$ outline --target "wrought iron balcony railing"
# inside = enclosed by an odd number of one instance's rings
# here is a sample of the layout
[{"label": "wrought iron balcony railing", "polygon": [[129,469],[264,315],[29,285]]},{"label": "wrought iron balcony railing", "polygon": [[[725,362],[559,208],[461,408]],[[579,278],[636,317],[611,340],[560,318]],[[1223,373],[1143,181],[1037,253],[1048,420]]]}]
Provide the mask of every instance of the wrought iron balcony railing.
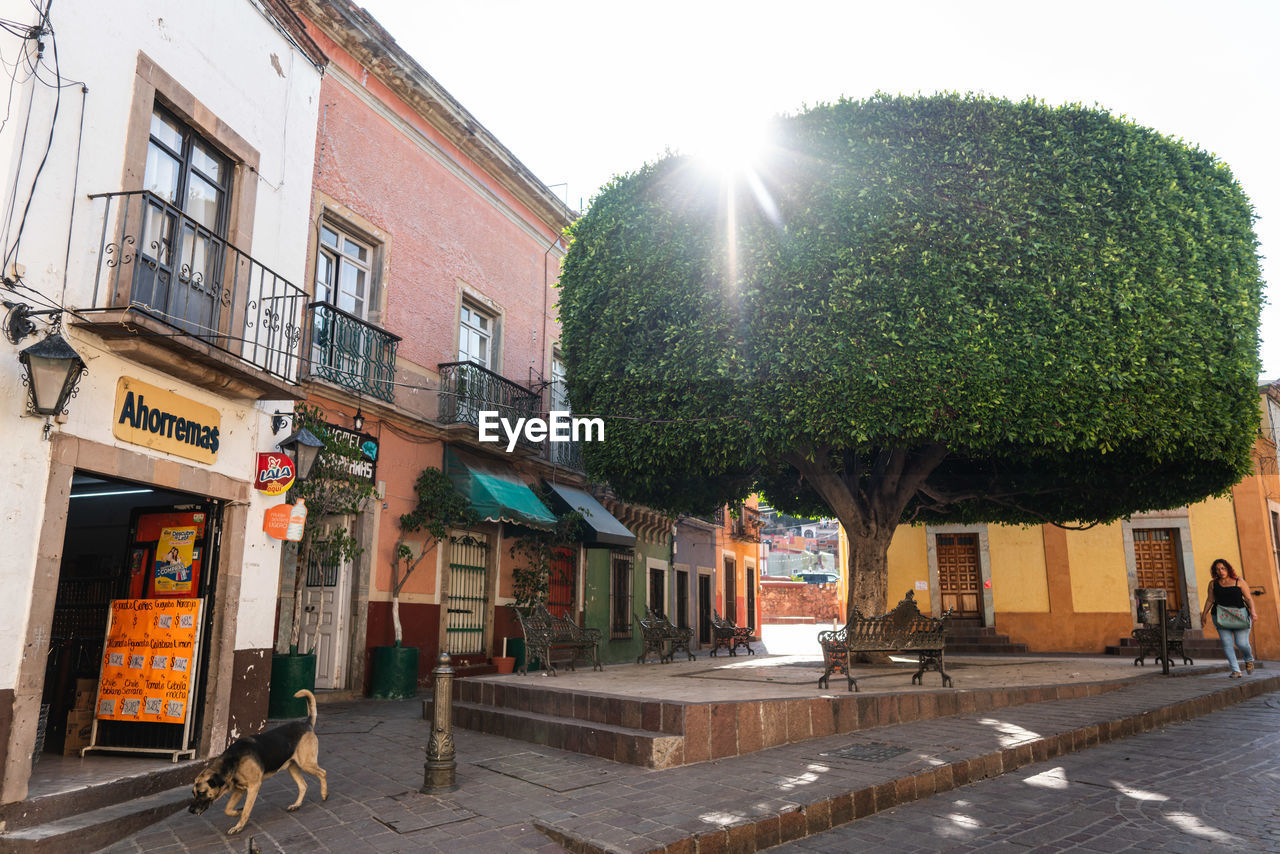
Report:
[{"label": "wrought iron balcony railing", "polygon": [[[538,394],[478,364],[469,362],[440,363],[439,419],[443,424],[464,423],[479,426],[481,412],[496,412],[499,418],[505,418],[513,425],[517,419],[539,416],[540,410],[540,398]],[[528,446],[522,437],[521,444]]]},{"label": "wrought iron balcony railing", "polygon": [[739,516],[733,520],[732,535],[737,538],[751,542],[760,542],[762,525],[759,511],[744,505],[739,505]]},{"label": "wrought iron balcony railing", "polygon": [[100,252],[95,276],[93,310],[130,309],[141,311],[278,379],[296,383],[300,363],[306,292],[158,196],[144,191],[95,194],[89,198],[105,200]]},{"label": "wrought iron balcony railing", "polygon": [[312,302],[308,306],[310,314],[310,371],[312,375],[388,402],[394,401],[394,385],[396,373],[396,351],[401,338],[325,302]]},{"label": "wrought iron balcony railing", "polygon": [[582,450],[582,443],[578,441],[556,442],[547,441],[543,446],[542,457],[555,465],[581,472],[585,471]]}]

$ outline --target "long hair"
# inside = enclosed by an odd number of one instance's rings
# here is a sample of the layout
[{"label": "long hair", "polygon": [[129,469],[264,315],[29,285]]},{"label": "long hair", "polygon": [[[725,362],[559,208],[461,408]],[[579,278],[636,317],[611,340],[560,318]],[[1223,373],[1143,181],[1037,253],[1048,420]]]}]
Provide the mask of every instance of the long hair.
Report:
[{"label": "long hair", "polygon": [[1211,575],[1216,578],[1216,570],[1220,564],[1226,569],[1227,575],[1230,579],[1237,580],[1238,576],[1229,561],[1219,558],[1214,561],[1211,565]]}]

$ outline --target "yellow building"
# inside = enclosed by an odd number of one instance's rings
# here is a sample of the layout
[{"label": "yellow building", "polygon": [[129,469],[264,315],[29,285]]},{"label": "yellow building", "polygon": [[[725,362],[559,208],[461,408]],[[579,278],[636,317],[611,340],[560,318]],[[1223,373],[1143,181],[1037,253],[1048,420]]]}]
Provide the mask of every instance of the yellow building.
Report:
[{"label": "yellow building", "polygon": [[[959,616],[978,620],[1037,653],[1054,651],[1098,653],[1128,636],[1137,623],[1134,589],[1160,587],[1167,591],[1169,610],[1187,609],[1195,636],[1217,637],[1211,622],[1200,620],[1214,559],[1225,558],[1243,575],[1254,594],[1258,617],[1251,642],[1259,659],[1280,659],[1280,488],[1276,437],[1280,427],[1280,388],[1270,384],[1261,390],[1262,426],[1255,447],[1254,471],[1227,495],[1175,510],[1134,514],[1130,519],[1085,530],[1068,530],[1052,526],[966,525],[918,525],[898,528],[888,554],[888,607],[912,589],[922,612],[936,614],[953,607]],[[847,568],[847,544],[841,532],[841,563]]]}]

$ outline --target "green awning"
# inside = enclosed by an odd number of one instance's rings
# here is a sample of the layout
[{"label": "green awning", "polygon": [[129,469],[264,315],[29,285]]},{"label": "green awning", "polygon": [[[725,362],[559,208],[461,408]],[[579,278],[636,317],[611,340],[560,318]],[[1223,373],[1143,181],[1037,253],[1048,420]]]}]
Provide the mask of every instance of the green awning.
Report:
[{"label": "green awning", "polygon": [[552,529],[556,523],[556,518],[510,466],[500,462],[485,460],[446,446],[444,457],[445,470],[456,489],[471,502],[473,509],[486,521],[513,523],[539,529]]},{"label": "green awning", "polygon": [[633,547],[637,541],[635,535],[612,515],[589,493],[569,486],[543,481],[551,492],[551,501],[558,512],[575,511],[583,515],[584,545]]}]

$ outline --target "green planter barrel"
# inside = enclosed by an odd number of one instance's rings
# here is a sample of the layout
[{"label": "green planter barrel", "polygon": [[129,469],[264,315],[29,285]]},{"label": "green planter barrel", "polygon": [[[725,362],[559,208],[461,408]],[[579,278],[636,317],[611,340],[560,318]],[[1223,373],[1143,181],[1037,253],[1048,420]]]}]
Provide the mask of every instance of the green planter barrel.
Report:
[{"label": "green planter barrel", "polygon": [[268,715],[272,719],[305,717],[309,714],[305,698],[296,698],[292,695],[301,689],[315,691],[316,655],[312,654],[273,654]]},{"label": "green planter barrel", "polygon": [[370,697],[380,699],[405,699],[414,697],[417,692],[419,650],[413,647],[393,646],[379,646],[373,648]]}]

